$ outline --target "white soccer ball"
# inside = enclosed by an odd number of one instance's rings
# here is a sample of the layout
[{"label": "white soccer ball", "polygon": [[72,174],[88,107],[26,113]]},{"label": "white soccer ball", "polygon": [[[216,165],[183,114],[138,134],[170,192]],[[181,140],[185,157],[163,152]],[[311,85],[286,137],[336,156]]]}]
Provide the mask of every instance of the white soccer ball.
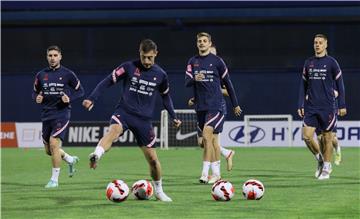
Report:
[{"label": "white soccer ball", "polygon": [[153,187],[149,180],[140,180],[136,182],[132,185],[131,192],[132,192],[136,199],[143,200],[147,200],[151,198],[153,194]]},{"label": "white soccer ball", "polygon": [[114,202],[120,202],[125,201],[129,194],[129,189],[127,185],[124,181],[120,180],[113,180],[113,181],[109,183],[106,189],[106,195],[108,199]]},{"label": "white soccer ball", "polygon": [[233,186],[230,182],[223,180],[219,180],[213,184],[211,192],[212,193],[212,197],[217,201],[227,201],[231,200],[235,193],[234,187]]},{"label": "white soccer ball", "polygon": [[243,185],[243,194],[246,199],[251,200],[259,200],[263,197],[265,190],[265,188],[263,184],[258,180],[252,179],[248,179]]}]

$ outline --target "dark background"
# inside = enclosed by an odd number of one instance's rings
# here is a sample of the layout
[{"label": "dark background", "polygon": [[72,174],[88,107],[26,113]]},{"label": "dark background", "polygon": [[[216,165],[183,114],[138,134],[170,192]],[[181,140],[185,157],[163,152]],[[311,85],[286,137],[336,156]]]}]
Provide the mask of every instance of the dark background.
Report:
[{"label": "dark background", "polygon": [[[31,94],[34,76],[38,71],[47,66],[46,57],[46,48],[53,44],[59,45],[63,51],[62,64],[76,72],[88,95],[96,84],[122,62],[138,57],[138,45],[143,38],[150,38],[157,42],[159,50],[157,61],[169,74],[172,95],[175,108],[186,108],[187,98],[191,97],[191,90],[184,87],[184,75],[188,59],[197,53],[196,44],[196,33],[204,31],[211,34],[221,56],[227,64],[241,106],[246,114],[292,114],[298,119],[296,115],[298,90],[304,60],[313,55],[313,36],[319,32],[328,35],[328,53],[337,59],[342,69],[345,83],[348,113],[345,120],[360,120],[360,108],[359,88],[360,80],[360,2],[354,2],[1,2],[2,11],[1,48],[1,121],[15,121],[20,122],[39,121],[40,108],[31,98]],[[108,120],[121,93],[119,87],[113,87],[106,91],[91,113],[86,112],[81,106],[81,101],[73,102],[72,121],[91,120]],[[230,110],[228,120],[235,119]],[[159,119],[160,113],[155,113],[155,119]],[[158,109],[163,108],[159,100]]]}]

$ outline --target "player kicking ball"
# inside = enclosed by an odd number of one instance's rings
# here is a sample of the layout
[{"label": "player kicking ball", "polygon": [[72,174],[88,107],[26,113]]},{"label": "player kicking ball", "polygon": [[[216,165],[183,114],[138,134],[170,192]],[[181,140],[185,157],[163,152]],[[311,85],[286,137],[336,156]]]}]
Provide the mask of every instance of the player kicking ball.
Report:
[{"label": "player kicking ball", "polygon": [[86,109],[90,110],[102,92],[107,88],[121,81],[123,85],[123,93],[119,102],[116,107],[115,111],[111,117],[109,131],[100,140],[94,152],[89,155],[90,164],[90,168],[95,169],[98,162],[107,150],[111,148],[112,143],[128,129],[135,135],[138,145],[141,149],[150,167],[150,174],[154,182],[156,198],[161,201],[170,202],[173,200],[163,192],[162,181],[162,174],[160,162],[157,156],[155,149],[156,136],[151,122],[156,102],[157,93],[160,93],[164,106],[173,120],[175,127],[181,126],[181,121],[177,119],[175,114],[172,100],[169,94],[169,83],[167,74],[159,65],[155,64],[155,59],[158,53],[157,46],[152,40],[146,39],[141,42],[139,51],[140,55],[140,59],[126,62],[115,68],[111,74],[98,84],[88,98],[83,101],[83,105]]}]

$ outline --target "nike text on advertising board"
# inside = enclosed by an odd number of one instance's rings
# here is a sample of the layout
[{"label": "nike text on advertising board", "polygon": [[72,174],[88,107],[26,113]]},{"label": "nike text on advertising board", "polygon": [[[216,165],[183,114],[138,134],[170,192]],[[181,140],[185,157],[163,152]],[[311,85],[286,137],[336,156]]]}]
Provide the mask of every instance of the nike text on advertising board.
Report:
[{"label": "nike text on advertising board", "polygon": [[[109,123],[104,121],[105,122],[70,122],[68,131],[65,136],[63,144],[65,146],[90,146],[92,147],[97,145],[100,140],[109,130]],[[112,146],[137,146],[136,138],[133,133],[129,130],[127,130],[114,142]],[[154,133],[155,133],[157,137],[160,136],[159,133],[159,122],[153,122]],[[159,139],[157,138],[155,142],[159,142]]]}]

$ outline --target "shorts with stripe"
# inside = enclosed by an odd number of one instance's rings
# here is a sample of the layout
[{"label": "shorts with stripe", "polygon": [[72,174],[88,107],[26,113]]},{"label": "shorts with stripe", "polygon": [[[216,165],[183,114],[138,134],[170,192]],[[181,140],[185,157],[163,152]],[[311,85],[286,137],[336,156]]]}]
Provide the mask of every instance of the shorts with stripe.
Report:
[{"label": "shorts with stripe", "polygon": [[145,146],[151,148],[155,147],[156,139],[156,137],[151,121],[132,114],[128,113],[124,110],[120,109],[117,109],[112,116],[110,122],[110,124],[117,124],[121,125],[123,129],[123,133],[127,130],[129,129],[134,135],[137,141],[138,146]]},{"label": "shorts with stripe", "polygon": [[42,122],[42,134],[43,142],[47,144],[49,143],[50,139],[50,137],[59,138],[63,141],[64,141],[65,135],[68,128],[69,120],[68,118],[56,118],[58,119],[47,120]]},{"label": "shorts with stripe", "polygon": [[337,121],[337,116],[334,110],[306,110],[305,113],[303,126],[306,127],[313,127],[317,129],[317,133],[320,133],[324,131],[328,131],[335,132]]},{"label": "shorts with stripe", "polygon": [[214,110],[215,111],[209,110],[211,111],[197,111],[198,129],[197,127],[198,132],[198,136],[201,137],[202,135],[202,131],[205,125],[206,126],[210,126],[214,128],[214,132],[212,133],[216,134],[221,133],[223,129],[224,119],[225,121],[225,116],[223,112]]}]

